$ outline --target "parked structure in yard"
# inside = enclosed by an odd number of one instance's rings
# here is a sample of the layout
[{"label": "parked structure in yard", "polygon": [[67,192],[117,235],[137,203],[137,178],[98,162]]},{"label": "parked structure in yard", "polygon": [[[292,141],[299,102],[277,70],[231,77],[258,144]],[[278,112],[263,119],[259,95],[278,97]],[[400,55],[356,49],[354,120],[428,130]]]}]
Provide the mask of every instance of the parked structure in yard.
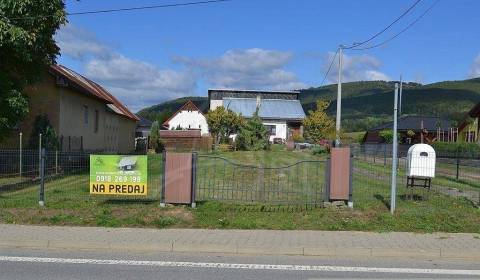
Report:
[{"label": "parked structure in yard", "polygon": [[480,117],[480,103],[479,103],[471,109],[468,114],[468,118],[463,122],[462,123],[459,128],[459,137],[460,141],[469,142],[471,143],[474,142],[480,143],[480,139],[479,135],[480,129],[479,121]]},{"label": "parked structure in yard", "polygon": [[202,135],[208,134],[208,126],[206,118],[204,114],[195,103],[189,100],[181,107],[169,118],[163,123],[163,127],[170,130],[174,130],[178,128],[185,130],[200,130]]},{"label": "parked structure in yard", "polygon": [[[403,116],[398,119],[398,133],[400,134],[399,141],[400,143],[409,144],[421,143],[423,138],[423,142],[427,143],[428,142],[438,141],[447,142],[456,142],[458,138],[458,129],[451,126],[452,121],[445,118],[437,117],[413,116]],[[384,139],[380,136],[380,132],[384,130],[389,130],[393,129],[393,121],[370,129],[365,133],[364,142],[369,144],[376,143],[383,143]],[[413,132],[410,136],[409,134]]]},{"label": "parked structure in yard", "polygon": [[303,136],[303,132],[302,121],[305,117],[305,113],[298,98],[298,92],[294,91],[266,91],[244,90],[210,89],[208,93],[210,110],[214,110],[217,106],[223,106],[248,119],[252,117],[258,106],[259,110],[259,116],[266,127],[270,135],[270,141],[273,142],[275,138],[284,141],[296,135]]},{"label": "parked structure in yard", "polygon": [[35,119],[40,115],[47,115],[47,116],[59,139],[60,150],[66,151],[75,150],[82,150],[101,151],[117,153],[127,153],[134,150],[135,139],[135,130],[138,117],[132,113],[117,99],[100,85],[61,65],[53,65],[45,72],[41,82],[27,88],[25,92],[29,99],[29,113],[23,121],[19,124],[17,129],[10,134],[6,141],[11,147],[18,144],[18,133],[23,132],[23,143],[27,143],[32,136],[38,138],[38,135],[31,135]]}]

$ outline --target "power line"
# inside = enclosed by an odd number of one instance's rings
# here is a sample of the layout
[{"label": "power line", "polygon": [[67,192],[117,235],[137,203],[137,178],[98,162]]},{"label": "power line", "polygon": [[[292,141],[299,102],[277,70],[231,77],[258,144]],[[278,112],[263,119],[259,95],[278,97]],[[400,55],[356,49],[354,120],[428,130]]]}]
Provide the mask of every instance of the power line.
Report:
[{"label": "power line", "polygon": [[384,45],[396,38],[409,29],[424,17],[428,12],[434,8],[434,6],[441,0],[437,0],[431,5],[418,17],[407,26],[399,32],[393,36],[386,40],[382,42],[372,46],[360,48],[351,48],[351,50],[367,50],[379,47]]},{"label": "power line", "polygon": [[331,69],[338,53],[339,52],[339,48],[338,47],[333,57],[332,58],[332,59],[328,68],[320,85],[321,88],[324,84]]},{"label": "power line", "polygon": [[[139,10],[166,8],[174,7],[187,6],[200,5],[216,3],[234,1],[232,0],[207,0],[203,1],[199,1],[181,3],[167,4],[157,5],[145,6],[131,7],[111,9],[89,11],[79,12],[66,13],[67,16],[85,15],[94,14],[106,13],[121,12]],[[11,20],[32,19],[35,18],[46,18],[54,15],[40,15],[38,16],[10,18],[8,19]]]},{"label": "power line", "polygon": [[351,49],[362,45],[371,41],[386,31],[392,26],[396,23],[406,15],[418,4],[423,0],[418,0],[415,2],[405,11],[391,23],[382,30],[378,32],[368,39],[364,41],[359,43],[355,43],[351,46],[347,47],[341,47],[344,49]]}]

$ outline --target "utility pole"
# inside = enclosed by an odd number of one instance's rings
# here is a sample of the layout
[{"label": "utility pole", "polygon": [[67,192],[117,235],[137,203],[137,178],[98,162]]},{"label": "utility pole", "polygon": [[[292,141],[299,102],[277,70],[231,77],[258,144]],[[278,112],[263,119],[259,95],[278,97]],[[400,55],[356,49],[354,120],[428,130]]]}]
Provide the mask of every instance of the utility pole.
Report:
[{"label": "utility pole", "polygon": [[394,117],[393,132],[392,163],[392,167],[391,190],[391,201],[390,208],[391,214],[395,214],[394,213],[396,206],[396,188],[397,166],[397,140],[398,142],[397,135],[397,125],[398,103],[398,83],[395,83],[394,110]]},{"label": "utility pole", "polygon": [[403,84],[402,75],[400,75],[400,83],[399,100],[399,117],[403,116],[402,115],[402,94]]},{"label": "utility pole", "polygon": [[335,147],[339,147],[341,144],[340,140],[341,122],[341,109],[342,87],[342,78],[343,56],[343,45],[339,45],[339,63],[338,74],[337,95],[337,99],[336,120],[336,134]]}]

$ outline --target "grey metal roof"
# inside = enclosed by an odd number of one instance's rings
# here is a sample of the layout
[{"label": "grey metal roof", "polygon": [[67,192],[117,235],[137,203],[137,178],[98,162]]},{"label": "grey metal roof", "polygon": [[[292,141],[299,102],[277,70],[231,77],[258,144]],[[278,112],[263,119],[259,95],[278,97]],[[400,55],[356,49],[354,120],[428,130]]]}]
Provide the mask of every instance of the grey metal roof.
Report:
[{"label": "grey metal roof", "polygon": [[[305,118],[305,114],[299,100],[271,99],[261,99],[259,113],[260,118],[265,119],[292,119],[297,120]],[[252,117],[256,109],[257,100],[254,98],[223,98],[223,106],[245,117]]]}]

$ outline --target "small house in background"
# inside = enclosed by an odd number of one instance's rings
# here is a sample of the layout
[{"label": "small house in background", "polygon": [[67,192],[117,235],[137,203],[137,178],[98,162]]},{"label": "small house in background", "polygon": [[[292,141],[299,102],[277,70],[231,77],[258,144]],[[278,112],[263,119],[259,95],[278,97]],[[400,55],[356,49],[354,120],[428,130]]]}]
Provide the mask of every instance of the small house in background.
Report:
[{"label": "small house in background", "polygon": [[294,91],[268,91],[246,90],[214,89],[210,89],[208,93],[210,110],[214,110],[217,106],[222,106],[229,109],[238,114],[240,114],[247,119],[252,117],[258,106],[259,110],[259,116],[266,127],[269,134],[270,141],[273,142],[279,139],[284,142],[290,137],[297,136],[303,136],[303,129],[302,122],[306,115],[298,98],[298,92]]},{"label": "small house in background", "polygon": [[208,126],[206,118],[204,114],[195,103],[189,100],[181,107],[169,118],[162,124],[165,129],[172,130],[180,129],[183,130],[199,130],[202,135],[208,134]]},{"label": "small house in background", "polygon": [[480,139],[479,135],[480,129],[479,121],[480,117],[480,103],[479,103],[471,109],[468,114],[468,118],[462,122],[459,128],[459,138],[461,142],[467,142],[471,143],[475,142],[480,143]]},{"label": "small house in background", "polygon": [[136,127],[135,134],[136,139],[137,138],[148,138],[150,134],[152,123],[152,121],[138,115],[136,116],[140,119],[139,120]]},{"label": "small house in background", "polygon": [[[458,138],[458,130],[456,127],[452,127],[452,121],[445,118],[437,117],[413,116],[403,116],[398,119],[398,132],[400,135],[399,142],[405,144],[413,144],[422,142],[422,133],[424,138],[425,143],[436,141],[449,142],[455,142]],[[393,122],[388,122],[388,123],[369,129],[365,135],[364,139],[364,143],[371,144],[380,143],[384,143],[384,139],[380,135],[383,130],[393,130]]]}]

